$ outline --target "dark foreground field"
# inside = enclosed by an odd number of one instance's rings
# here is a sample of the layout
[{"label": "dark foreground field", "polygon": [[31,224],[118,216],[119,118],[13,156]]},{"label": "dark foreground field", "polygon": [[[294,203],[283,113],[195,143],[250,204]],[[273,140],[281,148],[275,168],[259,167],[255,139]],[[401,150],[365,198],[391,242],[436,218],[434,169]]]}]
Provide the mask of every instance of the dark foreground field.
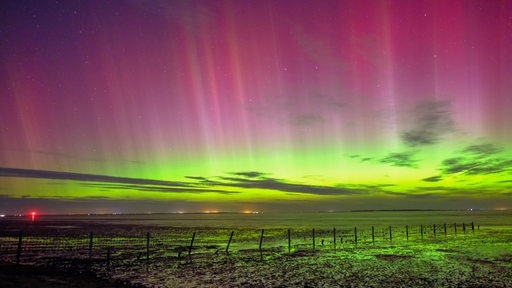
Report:
[{"label": "dark foreground field", "polygon": [[189,262],[185,260],[171,263],[159,262],[152,263],[147,273],[141,268],[120,269],[113,273],[115,278],[124,279],[133,279],[132,283],[139,283],[154,287],[512,287],[512,249],[510,239],[510,231],[494,231],[481,232],[478,236],[428,243],[417,243],[405,245],[392,245],[374,248],[368,245],[363,247],[342,249],[338,251],[312,250],[296,250],[292,253],[267,251],[262,257],[253,251],[238,252],[227,255],[198,255]]},{"label": "dark foreground field", "polygon": [[[88,226],[87,230],[106,229],[117,235],[108,242],[99,236],[94,237],[94,249],[89,250],[88,233],[82,239],[65,236],[86,228],[78,227],[61,232],[60,238],[45,236],[43,227],[33,232],[32,241],[28,237],[25,245],[33,247],[22,251],[20,266],[15,267],[16,256],[11,248],[17,244],[17,237],[1,237],[0,258],[4,263],[0,270],[0,287],[512,287],[512,229],[505,227],[488,227],[445,235],[439,229],[435,237],[431,229],[422,237],[411,230],[407,241],[401,229],[393,230],[393,239],[387,239],[383,229],[374,243],[368,230],[359,232],[357,247],[353,235],[346,231],[342,243],[334,244],[329,231],[317,231],[315,247],[312,246],[309,230],[305,233],[292,235],[293,240],[289,253],[286,232],[281,230],[267,231],[260,251],[257,231],[235,231],[235,238],[240,235],[226,254],[226,231],[212,230],[139,227],[135,229],[118,225],[107,226]],[[146,231],[150,231],[151,237],[148,251],[145,235]],[[190,250],[191,234],[196,231],[195,242]],[[135,233],[138,228],[140,238],[130,238],[129,233]],[[64,243],[55,244],[60,239],[66,239]],[[168,235],[163,238],[152,235]],[[166,242],[161,239],[173,239]]]},{"label": "dark foreground field", "polygon": [[3,288],[32,288],[36,287],[41,288],[111,288],[134,287],[122,282],[116,282],[111,280],[98,278],[92,273],[77,274],[70,271],[63,271],[55,267],[43,267],[31,265],[18,265],[4,263],[0,265],[0,286]]}]

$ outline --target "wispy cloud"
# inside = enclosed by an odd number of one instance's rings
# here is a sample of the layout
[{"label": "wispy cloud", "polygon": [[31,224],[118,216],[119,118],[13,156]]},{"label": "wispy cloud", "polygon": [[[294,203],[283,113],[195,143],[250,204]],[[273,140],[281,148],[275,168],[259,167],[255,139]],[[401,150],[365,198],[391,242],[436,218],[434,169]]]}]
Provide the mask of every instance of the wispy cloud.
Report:
[{"label": "wispy cloud", "polygon": [[429,182],[438,182],[442,180],[443,179],[442,176],[433,176],[431,177],[423,178],[422,181]]},{"label": "wispy cloud", "polygon": [[[212,189],[209,187],[217,184],[203,177],[194,177],[195,182],[186,182],[157,180],[137,178],[120,177],[80,173],[64,172],[41,170],[10,168],[0,168],[0,177],[15,177],[60,180],[73,181],[77,181],[83,186],[109,190],[132,190],[149,192],[176,193],[212,193],[229,194],[240,193],[221,189]],[[55,183],[50,184],[55,186]]]},{"label": "wispy cloud", "polygon": [[465,187],[442,186],[428,187],[430,186],[422,187],[417,187],[409,191],[408,191],[406,195],[411,195],[430,194],[436,196],[440,198],[445,197],[461,196],[466,197],[470,196],[481,197],[485,197],[490,196],[495,197],[499,195],[504,195],[503,191],[503,187],[497,187],[494,185],[491,184],[487,185],[479,185],[471,188]]},{"label": "wispy cloud", "polygon": [[308,92],[298,91],[292,100],[277,96],[267,97],[262,98],[250,103],[248,107],[249,111],[254,114],[267,120],[274,121],[294,127],[305,127],[318,126],[340,117],[340,111],[346,107],[344,96],[339,96],[327,95],[313,91]]},{"label": "wispy cloud", "polygon": [[90,174],[67,172],[63,172],[43,170],[24,169],[12,168],[4,168],[0,167],[0,177],[11,177],[34,178],[46,179],[65,180],[85,181],[92,182],[103,182],[148,185],[156,185],[186,187],[190,185],[189,183],[179,182],[134,178],[120,177]]},{"label": "wispy cloud", "polygon": [[492,144],[489,143],[485,144],[472,145],[465,148],[455,157],[447,158],[441,162],[441,172],[445,174],[454,174],[459,173],[467,175],[473,175],[496,174],[512,170],[512,159],[506,158],[499,154],[502,150],[502,149]]},{"label": "wispy cloud", "polygon": [[426,101],[416,105],[414,109],[414,116],[412,123],[412,127],[408,130],[402,133],[401,138],[406,145],[410,147],[414,147],[433,144],[439,142],[442,136],[450,132],[454,132],[455,125],[452,117],[452,113],[448,102],[434,101]]},{"label": "wispy cloud", "polygon": [[372,157],[368,157],[361,155],[354,154],[352,155],[347,155],[348,158],[355,159],[359,159],[360,162],[367,162],[373,160],[373,158]]},{"label": "wispy cloud", "polygon": [[252,171],[248,172],[240,172],[230,173],[235,176],[221,176],[215,177],[220,180],[216,183],[221,186],[242,188],[247,189],[254,189],[275,190],[283,192],[287,192],[304,194],[325,195],[350,195],[366,193],[369,190],[362,187],[358,187],[338,185],[329,186],[313,185],[301,183],[296,183],[282,179],[268,177],[266,173]]},{"label": "wispy cloud", "polygon": [[[422,146],[438,143],[445,134],[455,131],[455,125],[452,117],[452,113],[448,102],[440,101],[424,101],[416,104],[412,112],[413,116],[410,127],[401,134],[400,139],[406,146],[410,147],[408,151],[400,152],[393,152],[384,157],[379,160],[380,163],[385,163],[396,167],[413,168],[418,168],[418,160],[413,158]],[[422,180],[428,182],[433,182],[440,181],[435,178],[430,177]],[[372,160],[372,158],[365,158],[361,157],[361,162]],[[354,158],[361,156],[357,155]]]},{"label": "wispy cloud", "polygon": [[490,159],[480,160],[473,158],[456,157],[458,158],[451,158],[447,159],[442,162],[442,172],[446,174],[462,173],[468,175],[488,174],[492,174],[501,173],[510,170],[512,167],[512,160],[508,159]]},{"label": "wispy cloud", "polygon": [[330,186],[312,185],[301,183],[295,183],[291,181],[269,177],[267,173],[252,171],[244,171],[228,173],[233,176],[219,176],[210,178],[199,176],[186,176],[187,179],[194,180],[189,182],[185,181],[170,181],[110,176],[91,174],[25,169],[11,168],[0,168],[0,177],[13,177],[47,179],[77,181],[84,186],[110,190],[114,189],[169,193],[171,192],[180,193],[212,193],[227,194],[242,193],[235,191],[231,188],[258,189],[273,190],[277,191],[303,194],[326,195],[349,195],[367,193],[368,189],[363,187],[359,187],[338,185]]},{"label": "wispy cloud", "polygon": [[268,174],[260,172],[254,171],[246,171],[244,172],[234,172],[232,173],[233,175],[242,176],[249,178],[255,178],[262,177]]},{"label": "wispy cloud", "polygon": [[404,152],[400,153],[391,153],[387,156],[379,160],[382,164],[383,163],[389,164],[393,166],[400,167],[412,168],[416,168],[417,166],[416,164],[417,160],[413,159],[414,152]]},{"label": "wispy cloud", "polygon": [[473,145],[466,147],[463,151],[463,152],[468,153],[470,153],[477,156],[483,157],[487,157],[498,153],[502,151],[502,149],[491,143],[484,143],[486,144],[481,144]]},{"label": "wispy cloud", "polygon": [[160,186],[137,185],[127,184],[123,184],[89,183],[85,183],[81,185],[92,187],[95,187],[108,190],[117,189],[131,190],[147,192],[175,193],[208,193],[231,194],[236,194],[241,193],[234,191],[228,191],[220,189],[209,189],[190,187],[182,187]]}]

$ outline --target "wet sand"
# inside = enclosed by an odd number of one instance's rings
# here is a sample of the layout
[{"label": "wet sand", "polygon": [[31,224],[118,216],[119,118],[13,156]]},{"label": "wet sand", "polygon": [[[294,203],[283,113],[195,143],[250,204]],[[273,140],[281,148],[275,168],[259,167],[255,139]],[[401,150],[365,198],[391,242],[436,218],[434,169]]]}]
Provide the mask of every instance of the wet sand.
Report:
[{"label": "wet sand", "polygon": [[[26,231],[32,235],[53,235],[58,232],[63,238],[72,235],[87,235],[90,230],[96,234],[105,233],[126,237],[134,233],[142,236],[138,241],[139,248],[145,249],[144,233],[172,235],[185,231],[187,235],[179,245],[158,246],[158,242],[152,242],[150,258],[147,262],[143,252],[127,253],[131,247],[125,245],[113,251],[110,266],[106,266],[103,249],[89,261],[83,253],[77,257],[77,250],[59,251],[58,255],[26,255],[21,263],[33,263],[39,266],[12,266],[13,254],[7,255],[11,264],[2,266],[0,270],[0,287],[6,288],[13,287],[512,287],[512,229],[508,227],[483,227],[473,233],[433,237],[430,233],[424,240],[417,237],[407,241],[397,234],[393,241],[381,240],[373,246],[367,234],[357,246],[352,242],[339,243],[335,251],[329,239],[318,233],[317,245],[314,249],[307,245],[294,245],[289,253],[285,239],[270,234],[265,240],[261,252],[257,247],[256,241],[251,240],[251,248],[244,242],[234,243],[229,253],[225,253],[225,239],[221,237],[218,244],[208,242],[226,230],[192,228],[188,230],[183,228],[152,226],[109,224],[98,222],[69,223],[64,221],[39,223],[5,223],[0,230],[3,235],[10,234],[15,237],[18,230]],[[191,231],[199,231],[190,256],[186,248],[189,244]],[[249,233],[245,230],[236,230],[235,235]]]}]

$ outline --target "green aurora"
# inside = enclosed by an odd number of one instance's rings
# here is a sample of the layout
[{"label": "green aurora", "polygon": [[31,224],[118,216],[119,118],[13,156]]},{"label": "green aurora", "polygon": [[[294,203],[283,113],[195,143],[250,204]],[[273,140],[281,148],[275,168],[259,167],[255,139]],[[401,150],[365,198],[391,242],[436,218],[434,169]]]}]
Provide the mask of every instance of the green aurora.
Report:
[{"label": "green aurora", "polygon": [[436,2],[402,1],[371,2],[359,1],[252,1],[172,1],[140,2],[66,1],[62,3],[9,1],[1,11],[0,46],[0,214],[26,213],[33,209],[43,213],[121,213],[228,211],[316,211],[374,209],[512,209],[512,64],[512,8],[508,1],[483,1],[477,5],[463,1]]}]

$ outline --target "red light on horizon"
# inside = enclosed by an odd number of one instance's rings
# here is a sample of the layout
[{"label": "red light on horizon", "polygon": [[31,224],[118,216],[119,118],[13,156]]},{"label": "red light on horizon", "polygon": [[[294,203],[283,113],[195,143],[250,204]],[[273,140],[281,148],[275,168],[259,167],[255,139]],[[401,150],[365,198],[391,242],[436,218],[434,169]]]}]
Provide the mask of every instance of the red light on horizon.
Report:
[{"label": "red light on horizon", "polygon": [[31,214],[31,219],[33,223],[35,220],[35,218],[37,214],[37,212],[33,211],[29,214]]}]

